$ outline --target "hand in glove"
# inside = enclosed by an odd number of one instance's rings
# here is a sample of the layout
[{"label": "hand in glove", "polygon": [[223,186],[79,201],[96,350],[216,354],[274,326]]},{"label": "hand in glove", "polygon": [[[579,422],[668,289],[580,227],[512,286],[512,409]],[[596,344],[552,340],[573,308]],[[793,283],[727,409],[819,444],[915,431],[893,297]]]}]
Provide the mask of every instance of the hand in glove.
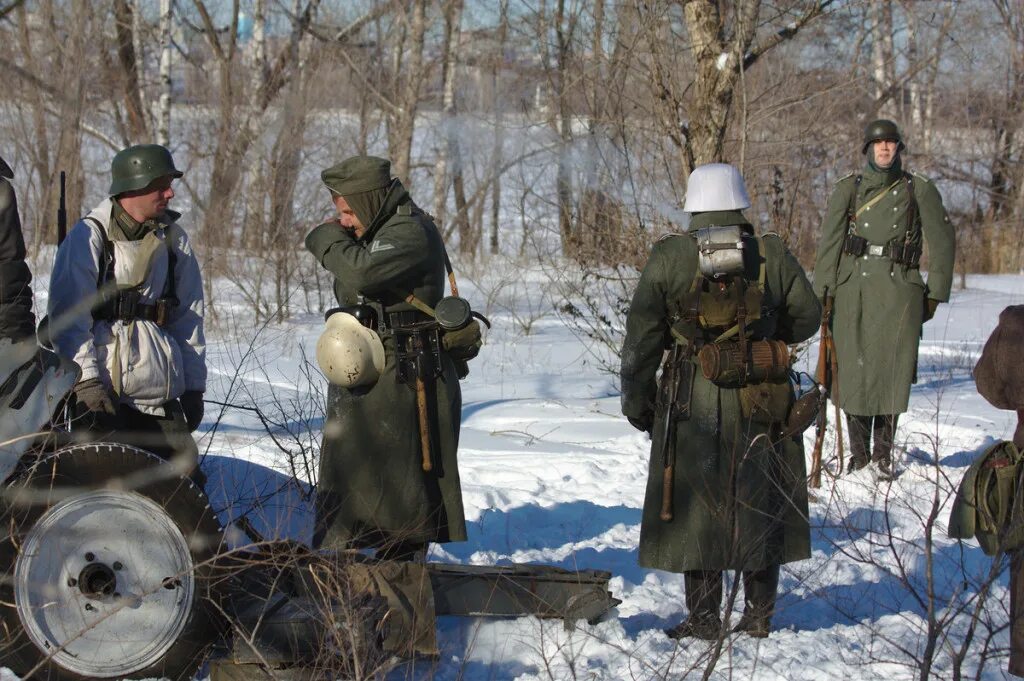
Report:
[{"label": "hand in glove", "polygon": [[481,327],[479,322],[473,318],[464,328],[451,331],[445,331],[442,337],[442,348],[456,359],[469,360],[477,356],[483,344]]},{"label": "hand in glove", "polygon": [[651,434],[652,430],[653,430],[654,420],[653,414],[648,412],[637,418],[631,417],[626,417],[631,425],[638,430]]},{"label": "hand in glove", "polygon": [[112,399],[107,388],[99,378],[93,378],[80,382],[75,386],[74,391],[78,403],[85,406],[88,411],[113,415],[117,412]]},{"label": "hand in glove", "polygon": [[926,297],[923,315],[923,323],[931,320],[934,316],[940,301]]},{"label": "hand in glove", "polygon": [[198,428],[202,421],[204,413],[203,393],[199,391],[193,390],[182,394],[179,401],[187,423],[190,432],[194,432]]}]

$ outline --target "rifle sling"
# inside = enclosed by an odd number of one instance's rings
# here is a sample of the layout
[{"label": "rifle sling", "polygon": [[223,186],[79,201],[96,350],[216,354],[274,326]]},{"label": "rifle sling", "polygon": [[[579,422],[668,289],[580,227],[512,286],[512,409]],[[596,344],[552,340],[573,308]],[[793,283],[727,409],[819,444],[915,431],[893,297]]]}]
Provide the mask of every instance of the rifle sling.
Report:
[{"label": "rifle sling", "polygon": [[[416,309],[432,318],[437,318],[434,309],[412,292],[406,293],[395,288],[394,292]],[[458,288],[452,264],[446,248],[442,240],[442,248],[444,260],[451,296],[458,297]],[[433,217],[423,211],[418,206],[414,207],[411,201],[398,207],[396,214],[410,216],[417,212],[421,213],[434,222]]]}]

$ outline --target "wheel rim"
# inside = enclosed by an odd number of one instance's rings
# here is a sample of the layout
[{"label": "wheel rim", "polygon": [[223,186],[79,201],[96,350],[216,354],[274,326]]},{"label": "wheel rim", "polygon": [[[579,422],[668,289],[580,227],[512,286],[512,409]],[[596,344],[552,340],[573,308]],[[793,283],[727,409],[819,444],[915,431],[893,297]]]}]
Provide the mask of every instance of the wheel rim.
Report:
[{"label": "wheel rim", "polygon": [[102,489],[73,496],[53,506],[31,528],[15,562],[15,599],[18,615],[30,640],[58,666],[76,674],[109,679],[139,671],[159,661],[179,637],[191,614],[195,590],[192,558],[185,537],[162,507],[139,493]]}]

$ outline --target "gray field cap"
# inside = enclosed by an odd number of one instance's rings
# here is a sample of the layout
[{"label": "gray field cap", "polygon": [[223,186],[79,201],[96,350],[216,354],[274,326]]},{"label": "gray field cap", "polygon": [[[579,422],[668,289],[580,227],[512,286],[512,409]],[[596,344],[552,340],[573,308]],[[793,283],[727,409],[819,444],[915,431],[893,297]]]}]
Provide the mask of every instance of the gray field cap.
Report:
[{"label": "gray field cap", "polygon": [[370,156],[354,156],[322,171],[321,176],[324,185],[334,193],[343,196],[348,196],[387,187],[391,180],[391,162],[382,158]]}]

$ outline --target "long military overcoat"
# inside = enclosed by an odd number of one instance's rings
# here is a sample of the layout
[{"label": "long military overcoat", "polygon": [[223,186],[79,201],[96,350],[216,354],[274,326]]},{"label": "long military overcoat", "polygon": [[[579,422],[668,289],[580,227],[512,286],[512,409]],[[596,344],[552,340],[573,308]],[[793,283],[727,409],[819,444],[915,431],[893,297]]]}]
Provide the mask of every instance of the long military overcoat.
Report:
[{"label": "long military overcoat", "polygon": [[[453,362],[442,354],[442,373],[427,396],[435,447],[432,472],[423,472],[415,388],[397,381],[394,335],[382,333],[387,364],[378,382],[369,388],[348,389],[330,386],[317,492],[318,538],[327,548],[382,546],[394,541],[443,542],[464,540],[466,536],[457,458],[461,413],[461,392]],[[335,278],[335,294],[340,305],[354,305],[360,295],[382,307],[384,314],[415,309],[402,301],[410,292],[432,307],[444,295],[445,265],[443,240],[432,220],[415,207],[404,187],[395,179],[382,208],[361,238],[356,239],[335,221],[318,226],[306,238],[306,246]]]},{"label": "long military overcoat", "polygon": [[32,305],[31,273],[25,261],[26,252],[14,189],[8,181],[13,175],[9,166],[0,157],[0,337],[19,339],[33,335],[35,331],[35,322]]},{"label": "long military overcoat", "polygon": [[[838,360],[838,393],[840,405],[846,413],[863,416],[902,413],[907,410],[911,385],[916,379],[918,347],[926,298],[942,302],[948,301],[952,282],[955,250],[955,234],[934,183],[917,174],[904,174],[898,161],[886,172],[868,166],[861,174],[848,176],[837,183],[828,202],[814,272],[814,290],[821,297],[827,289],[835,298],[832,325]],[[846,254],[843,247],[848,231],[879,247],[893,241],[903,242],[907,235],[912,243],[927,246],[928,276],[926,284],[918,267],[906,267],[884,256]],[[856,215],[855,226],[847,227],[850,208]],[[912,208],[911,189],[917,206]]]},{"label": "long military overcoat", "polygon": [[[765,436],[769,427],[743,418],[737,389],[721,388],[703,378],[699,367],[693,367],[693,385],[689,418],[676,422],[673,495],[674,517],[667,523],[660,519],[664,468],[661,453],[661,415],[655,423],[639,546],[639,565],[671,571],[740,569],[753,570],[806,558],[811,554],[807,515],[806,472],[802,441],[799,436],[772,445]],[[681,297],[689,290],[698,268],[698,250],[694,237],[679,234],[656,243],[645,266],[629,310],[621,366],[623,414],[638,420],[654,412],[657,371],[665,350],[671,346],[670,318]],[[765,303],[775,329],[770,336],[791,344],[811,338],[820,319],[820,307],[802,268],[776,235],[766,235],[762,240],[765,271]],[[747,224],[739,212],[695,214],[690,230],[713,224]],[[759,263],[751,262],[744,277],[756,282]]]}]

